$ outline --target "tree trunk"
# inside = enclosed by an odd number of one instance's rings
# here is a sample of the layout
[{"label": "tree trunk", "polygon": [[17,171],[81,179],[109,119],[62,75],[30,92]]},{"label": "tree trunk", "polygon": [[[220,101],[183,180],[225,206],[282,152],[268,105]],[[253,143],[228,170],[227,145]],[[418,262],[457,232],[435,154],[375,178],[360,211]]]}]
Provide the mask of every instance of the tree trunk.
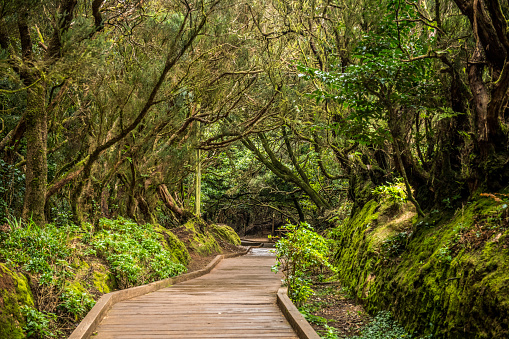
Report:
[{"label": "tree trunk", "polygon": [[301,222],[305,222],[305,216],[301,207],[296,197],[292,195],[292,200],[298,213],[299,217],[299,221]]},{"label": "tree trunk", "polygon": [[[508,134],[500,120],[507,104],[507,94],[509,87],[509,73],[507,59],[509,52],[509,40],[507,36],[508,25],[502,9],[501,2],[497,0],[484,1],[478,0],[454,0],[460,10],[470,21],[476,44],[468,63],[467,69],[472,96],[476,134],[476,147],[480,156],[473,165],[479,178],[484,178],[481,184],[486,186],[489,190],[497,190],[505,186],[508,179],[507,148]],[[490,80],[485,80],[485,69],[489,70]],[[476,183],[471,190],[476,190],[478,185]]]},{"label": "tree trunk", "polygon": [[110,191],[108,187],[109,186],[104,186],[101,192],[101,204],[100,202],[101,208],[101,216],[105,218],[109,218],[110,217],[109,210],[109,205],[108,200],[110,196]]},{"label": "tree trunk", "polygon": [[419,204],[413,195],[412,191],[402,159],[400,149],[398,144],[398,140],[393,136],[393,145],[395,154],[395,158],[399,168],[400,173],[403,177],[407,192],[407,199],[414,205],[419,216],[424,217],[424,214]]},{"label": "tree trunk", "polygon": [[168,190],[167,186],[164,184],[162,184],[157,187],[157,191],[159,196],[167,208],[171,210],[176,216],[180,221],[185,222],[189,219],[193,217],[192,213],[178,206],[176,202],[173,198]]},{"label": "tree trunk", "polygon": [[134,220],[136,220],[136,212],[137,201],[135,197],[136,181],[136,170],[134,164],[134,158],[130,163],[131,177],[131,181],[130,181],[128,189],[129,189],[127,207],[127,213],[130,218]]},{"label": "tree trunk", "polygon": [[26,123],[26,129],[25,134],[27,142],[26,189],[22,217],[26,220],[31,218],[37,225],[43,225],[45,221],[44,211],[47,181],[47,116],[45,106],[45,85],[39,82],[28,89],[27,98]]}]

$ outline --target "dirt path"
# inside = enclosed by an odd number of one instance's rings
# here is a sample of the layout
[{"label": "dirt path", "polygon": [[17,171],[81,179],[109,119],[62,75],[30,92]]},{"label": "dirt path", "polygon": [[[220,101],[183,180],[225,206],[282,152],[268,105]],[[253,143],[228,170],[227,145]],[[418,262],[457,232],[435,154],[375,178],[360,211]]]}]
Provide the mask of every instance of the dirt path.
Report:
[{"label": "dirt path", "polygon": [[139,297],[115,304],[101,323],[94,338],[102,339],[109,338],[235,338],[298,338],[276,305],[276,294],[281,282],[281,276],[271,273],[270,268],[276,259],[264,249],[254,249],[254,253],[246,256],[223,260],[210,274]]}]

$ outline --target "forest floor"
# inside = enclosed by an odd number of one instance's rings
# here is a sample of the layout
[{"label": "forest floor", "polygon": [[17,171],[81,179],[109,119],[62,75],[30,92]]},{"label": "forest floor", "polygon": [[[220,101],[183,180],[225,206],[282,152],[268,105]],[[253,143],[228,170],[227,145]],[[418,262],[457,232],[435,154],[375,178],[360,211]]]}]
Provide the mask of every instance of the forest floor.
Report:
[{"label": "forest floor", "polygon": [[300,311],[305,314],[306,318],[318,334],[328,338],[327,333],[334,333],[340,338],[359,335],[361,329],[371,321],[371,317],[367,314],[361,305],[350,295],[349,291],[344,289],[337,283],[324,284],[324,283],[315,282],[312,287],[314,295],[310,297]]}]

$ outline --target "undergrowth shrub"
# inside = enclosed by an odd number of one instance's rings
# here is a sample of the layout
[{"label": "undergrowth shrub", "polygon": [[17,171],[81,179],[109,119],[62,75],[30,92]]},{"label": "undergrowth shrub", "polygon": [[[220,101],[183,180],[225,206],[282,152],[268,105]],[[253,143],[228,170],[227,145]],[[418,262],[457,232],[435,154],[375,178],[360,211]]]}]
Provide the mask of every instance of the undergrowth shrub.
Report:
[{"label": "undergrowth shrub", "polygon": [[363,328],[360,336],[353,336],[349,339],[397,339],[404,338],[406,339],[411,337],[393,318],[390,312],[380,311],[374,318],[370,323]]},{"label": "undergrowth shrub", "polygon": [[85,292],[67,288],[64,291],[61,296],[62,303],[58,307],[65,312],[73,316],[75,321],[84,317],[88,312],[95,304],[95,302],[91,295]]},{"label": "undergrowth shrub", "polygon": [[399,206],[403,205],[407,201],[407,197],[406,193],[404,189],[403,179],[399,178],[395,178],[394,183],[388,183],[384,185],[380,185],[375,188],[372,192],[373,193],[380,196],[385,200],[387,200]]},{"label": "undergrowth shrub", "polygon": [[63,323],[67,319],[77,320],[84,316],[93,306],[96,302],[88,292],[80,292],[79,308],[76,295],[66,290],[66,284],[76,273],[75,263],[79,261],[83,247],[77,240],[79,236],[80,230],[77,226],[70,224],[59,226],[48,224],[41,227],[32,222],[10,221],[10,232],[0,232],[0,261],[5,262],[8,266],[17,268],[30,278],[32,292],[40,310],[26,307],[22,308],[22,313],[25,317],[27,322],[25,330],[29,337],[48,338],[60,336],[57,323],[57,316]]},{"label": "undergrowth shrub", "polygon": [[10,220],[8,232],[0,232],[0,261],[29,277],[32,292],[38,309],[24,307],[21,312],[26,319],[25,333],[32,337],[43,338],[64,337],[59,328],[68,330],[84,317],[95,304],[94,298],[89,290],[95,286],[90,282],[84,281],[82,275],[92,268],[89,264],[89,256],[98,256],[106,260],[116,277],[118,287],[123,288],[139,285],[177,275],[186,271],[185,265],[174,261],[172,254],[161,245],[159,236],[151,224],[139,225],[127,219],[120,218],[115,220],[101,219],[97,229],[88,223],[80,227],[70,224],[59,225],[49,224],[41,227],[30,221],[26,223],[18,220]]},{"label": "undergrowth shrub", "polygon": [[288,289],[288,295],[293,302],[299,307],[304,303],[313,292],[311,288],[311,275],[318,269],[328,269],[333,271],[334,269],[328,260],[330,253],[327,240],[314,231],[308,223],[302,223],[299,225],[286,224],[283,228],[287,230],[286,236],[276,242],[276,249],[277,263],[272,268],[274,272],[282,270],[284,275],[284,282]]},{"label": "undergrowth shrub", "polygon": [[403,231],[398,233],[393,236],[389,237],[382,242],[382,252],[385,258],[395,257],[401,254],[405,249],[409,239],[412,235],[412,231],[408,230],[409,231]]},{"label": "undergrowth shrub", "polygon": [[61,335],[61,332],[54,328],[54,324],[56,320],[56,314],[52,313],[41,312],[37,310],[32,307],[25,305],[21,307],[21,312],[26,320],[26,325],[22,328],[28,338],[55,338]]},{"label": "undergrowth shrub", "polygon": [[151,224],[141,225],[121,217],[115,220],[103,219],[99,221],[99,230],[93,237],[91,244],[98,256],[104,258],[109,264],[117,279],[117,282],[120,288],[125,288],[162,279],[180,274],[186,271],[185,265],[171,260],[171,253],[164,248],[159,241],[159,237]]},{"label": "undergrowth shrub", "polygon": [[404,328],[393,318],[390,312],[386,311],[380,311],[373,319],[372,321],[361,330],[361,335],[348,337],[348,339],[410,339],[414,338],[427,339],[433,338],[431,336],[423,337],[416,337],[406,332]]},{"label": "undergrowth shrub", "polygon": [[40,227],[30,221],[24,225],[16,223],[11,223],[11,231],[8,233],[0,233],[0,258],[9,265],[14,267],[18,267],[37,276],[40,282],[46,284],[56,284],[69,273],[69,259],[74,255],[75,249],[66,246],[70,235],[76,231],[76,226],[68,226],[58,228],[51,224]]}]

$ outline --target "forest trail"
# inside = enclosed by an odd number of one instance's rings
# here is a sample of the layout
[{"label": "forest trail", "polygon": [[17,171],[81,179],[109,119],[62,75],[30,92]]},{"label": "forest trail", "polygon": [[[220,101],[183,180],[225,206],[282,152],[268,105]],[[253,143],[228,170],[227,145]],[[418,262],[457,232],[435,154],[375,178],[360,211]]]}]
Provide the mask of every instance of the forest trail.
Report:
[{"label": "forest trail", "polygon": [[91,337],[100,339],[113,338],[240,338],[298,338],[276,304],[276,293],[281,284],[281,275],[272,273],[270,269],[275,262],[275,256],[266,249],[254,249],[248,255],[222,260],[212,272],[201,277],[191,280],[116,304],[112,308],[97,329],[97,334]]}]

